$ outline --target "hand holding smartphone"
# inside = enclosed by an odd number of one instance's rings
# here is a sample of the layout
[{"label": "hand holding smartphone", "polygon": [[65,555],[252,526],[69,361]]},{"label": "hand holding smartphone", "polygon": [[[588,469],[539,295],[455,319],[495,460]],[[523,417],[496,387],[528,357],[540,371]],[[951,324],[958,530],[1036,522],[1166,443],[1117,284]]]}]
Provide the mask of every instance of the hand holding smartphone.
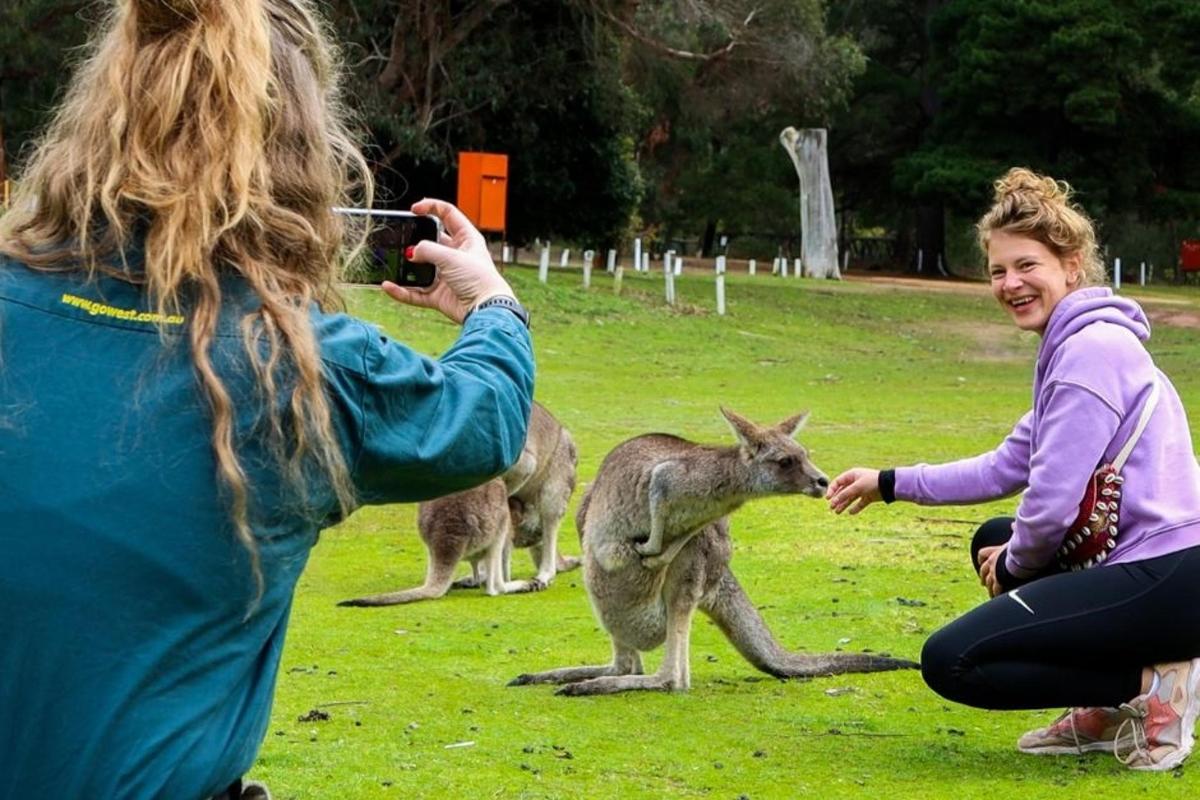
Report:
[{"label": "hand holding smartphone", "polygon": [[335,213],[369,218],[370,228],[364,261],[360,268],[363,278],[377,284],[387,280],[403,287],[427,288],[433,285],[438,273],[434,264],[409,261],[406,257],[406,251],[421,241],[439,242],[441,233],[441,222],[436,216],[396,210],[349,208],[334,208]]}]

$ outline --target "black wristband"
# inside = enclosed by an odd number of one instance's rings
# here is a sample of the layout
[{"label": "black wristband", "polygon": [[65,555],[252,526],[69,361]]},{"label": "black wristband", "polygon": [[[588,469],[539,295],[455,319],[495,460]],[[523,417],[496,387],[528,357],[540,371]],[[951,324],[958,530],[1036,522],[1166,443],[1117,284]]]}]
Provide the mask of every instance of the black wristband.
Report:
[{"label": "black wristband", "polygon": [[464,316],[463,323],[476,311],[486,308],[493,307],[504,308],[518,318],[527,329],[530,328],[529,313],[515,298],[505,295],[497,295],[484,300],[477,305]]},{"label": "black wristband", "polygon": [[995,577],[1002,591],[1008,591],[1026,582],[1018,579],[1009,572],[1006,562],[1007,558],[1007,552],[1005,548],[996,560],[995,569]]},{"label": "black wristband", "polygon": [[879,489],[881,498],[884,502],[889,504],[895,502],[895,469],[888,469],[880,471],[879,478]]}]

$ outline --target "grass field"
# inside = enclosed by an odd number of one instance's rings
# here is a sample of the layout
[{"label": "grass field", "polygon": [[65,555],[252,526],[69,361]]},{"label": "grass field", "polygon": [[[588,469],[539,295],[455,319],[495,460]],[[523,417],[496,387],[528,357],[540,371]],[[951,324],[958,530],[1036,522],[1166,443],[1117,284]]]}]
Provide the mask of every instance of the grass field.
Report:
[{"label": "grass field", "polygon": [[[1017,735],[1053,717],[1054,712],[984,712],[948,704],[927,690],[915,671],[783,682],[755,672],[701,615],[692,635],[692,690],[682,694],[632,694],[580,699],[555,697],[550,687],[505,687],[520,672],[609,660],[609,641],[593,619],[579,572],[564,574],[544,593],[492,598],[479,591],[457,591],[441,600],[383,609],[337,608],[337,600],[420,584],[426,564],[412,505],[366,508],[322,537],[297,592],[270,732],[252,776],[267,781],[278,798],[835,798],[1060,798],[1193,797],[1200,789],[1200,766],[1165,775],[1131,773],[1109,756],[1033,758],[1014,751]],[[532,311],[538,366],[537,397],[565,424],[580,447],[580,481],[589,481],[610,448],[639,432],[667,431],[705,442],[732,441],[717,405],[724,404],[759,422],[774,422],[806,407],[814,412],[801,439],[830,476],[854,464],[885,466],[970,456],[995,445],[1028,406],[1036,338],[1013,328],[982,285],[916,289],[875,282],[730,277],[728,316],[715,315],[712,277],[686,276],[678,282],[679,307],[671,311],[661,303],[661,276],[626,275],[619,298],[602,272],[585,293],[576,273],[555,272],[544,286],[530,269],[508,271],[518,293]],[[781,643],[807,651],[869,650],[916,658],[928,633],[985,598],[967,563],[966,546],[977,522],[1014,508],[1012,501],[973,507],[874,506],[858,517],[835,518],[819,500],[784,498],[754,502],[733,515],[734,570]],[[1196,429],[1200,420],[1200,291],[1177,289],[1136,292],[1158,321],[1149,347],[1184,397]],[[398,306],[374,290],[350,290],[351,309],[422,352],[439,353],[452,341],[456,328],[433,315]],[[560,538],[567,553],[580,552],[572,517],[579,490]],[[533,574],[527,555],[516,553],[514,577]]]}]

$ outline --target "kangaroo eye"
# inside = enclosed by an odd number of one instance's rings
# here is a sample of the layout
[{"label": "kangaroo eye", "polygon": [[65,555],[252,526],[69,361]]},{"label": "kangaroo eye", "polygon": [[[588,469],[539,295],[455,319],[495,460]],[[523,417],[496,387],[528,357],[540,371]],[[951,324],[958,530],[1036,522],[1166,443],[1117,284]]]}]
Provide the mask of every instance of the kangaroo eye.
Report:
[{"label": "kangaroo eye", "polygon": [[780,468],[785,469],[791,469],[795,466],[797,462],[795,458],[791,456],[785,456],[777,461]]}]

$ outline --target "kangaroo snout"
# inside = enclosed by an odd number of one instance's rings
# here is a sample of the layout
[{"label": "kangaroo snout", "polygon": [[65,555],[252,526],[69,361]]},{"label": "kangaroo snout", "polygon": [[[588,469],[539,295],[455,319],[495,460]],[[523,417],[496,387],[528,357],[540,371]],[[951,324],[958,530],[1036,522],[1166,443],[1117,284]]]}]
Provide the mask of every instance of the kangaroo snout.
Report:
[{"label": "kangaroo snout", "polygon": [[824,498],[829,485],[829,480],[827,476],[821,473],[815,476],[810,476],[810,481],[808,485],[801,493],[814,498]]}]

